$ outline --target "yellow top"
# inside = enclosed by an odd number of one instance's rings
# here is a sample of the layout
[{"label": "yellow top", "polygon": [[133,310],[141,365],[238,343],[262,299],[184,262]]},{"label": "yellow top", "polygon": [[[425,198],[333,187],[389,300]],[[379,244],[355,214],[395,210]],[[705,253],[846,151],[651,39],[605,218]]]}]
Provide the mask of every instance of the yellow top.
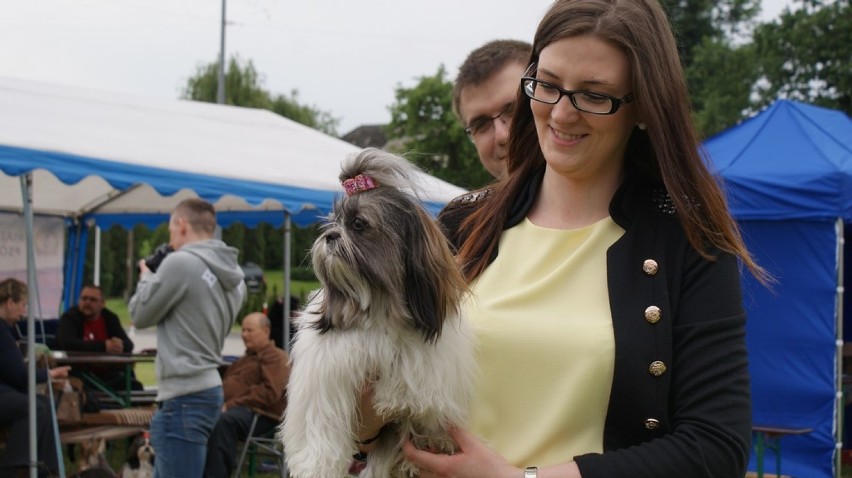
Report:
[{"label": "yellow top", "polygon": [[545,466],[569,461],[579,454],[602,451],[604,426],[613,375],[615,349],[606,273],[606,250],[625,232],[608,217],[592,225],[576,230],[545,229],[526,220],[501,234],[498,257],[472,284],[473,298],[465,304],[466,312],[474,327],[478,341],[477,360],[480,372],[471,414],[472,430],[515,466]]}]

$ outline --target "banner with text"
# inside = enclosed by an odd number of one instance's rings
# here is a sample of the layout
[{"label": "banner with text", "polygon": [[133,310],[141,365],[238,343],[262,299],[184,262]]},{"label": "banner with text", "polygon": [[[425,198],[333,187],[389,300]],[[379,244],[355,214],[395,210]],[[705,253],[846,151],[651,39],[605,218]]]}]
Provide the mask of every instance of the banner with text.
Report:
[{"label": "banner with text", "polygon": [[[63,283],[63,269],[65,234],[64,220],[61,218],[36,216],[33,222],[33,239],[38,286],[38,297],[41,310],[29,311],[34,317],[53,318],[58,317],[62,295]],[[0,213],[0,280],[13,277],[23,281],[27,281],[27,240],[25,223],[23,215],[9,213]],[[33,284],[28,284],[31,293],[35,293],[36,289]]]}]

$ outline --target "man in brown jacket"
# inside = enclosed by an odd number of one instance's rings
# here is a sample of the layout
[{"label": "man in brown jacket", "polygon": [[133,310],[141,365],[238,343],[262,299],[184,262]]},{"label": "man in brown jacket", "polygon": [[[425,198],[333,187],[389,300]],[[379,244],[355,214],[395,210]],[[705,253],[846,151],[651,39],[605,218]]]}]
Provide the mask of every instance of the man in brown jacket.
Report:
[{"label": "man in brown jacket", "polygon": [[246,354],[229,367],[223,378],[224,402],[222,413],[209,439],[205,470],[205,477],[230,477],[235,466],[238,442],[245,439],[255,414],[259,417],[253,435],[261,435],[272,431],[278,424],[286,405],[285,389],[289,376],[289,357],[285,351],[276,347],[270,336],[270,323],[267,317],[261,313],[251,313],[242,320],[242,338],[246,347]]}]

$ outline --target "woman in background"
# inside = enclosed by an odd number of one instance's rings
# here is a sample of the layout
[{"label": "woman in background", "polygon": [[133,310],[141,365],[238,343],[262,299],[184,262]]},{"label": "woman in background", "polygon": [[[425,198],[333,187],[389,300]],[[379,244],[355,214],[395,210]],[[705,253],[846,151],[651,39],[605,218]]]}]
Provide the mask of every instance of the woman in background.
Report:
[{"label": "woman in background", "polygon": [[[0,326],[0,405],[0,426],[8,429],[5,454],[0,464],[0,477],[29,476],[29,425],[28,421],[29,407],[27,388],[27,369],[13,332],[14,325],[25,315],[27,308],[27,284],[13,278],[0,281],[0,318],[4,324]],[[38,458],[40,466],[39,477],[57,473],[58,468],[56,443],[49,400],[46,396],[36,395],[36,411]],[[45,382],[49,376],[51,379],[66,378],[70,367],[64,366],[48,370],[37,369],[36,382]]]}]

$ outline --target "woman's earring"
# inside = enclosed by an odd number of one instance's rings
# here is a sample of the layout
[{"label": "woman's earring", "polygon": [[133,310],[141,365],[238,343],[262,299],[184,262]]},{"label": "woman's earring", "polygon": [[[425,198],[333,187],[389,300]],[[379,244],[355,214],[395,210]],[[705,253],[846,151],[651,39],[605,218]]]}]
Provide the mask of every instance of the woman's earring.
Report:
[{"label": "woman's earring", "polygon": [[645,123],[643,122],[641,122],[637,124],[637,126],[640,130],[645,131],[647,127]]}]

